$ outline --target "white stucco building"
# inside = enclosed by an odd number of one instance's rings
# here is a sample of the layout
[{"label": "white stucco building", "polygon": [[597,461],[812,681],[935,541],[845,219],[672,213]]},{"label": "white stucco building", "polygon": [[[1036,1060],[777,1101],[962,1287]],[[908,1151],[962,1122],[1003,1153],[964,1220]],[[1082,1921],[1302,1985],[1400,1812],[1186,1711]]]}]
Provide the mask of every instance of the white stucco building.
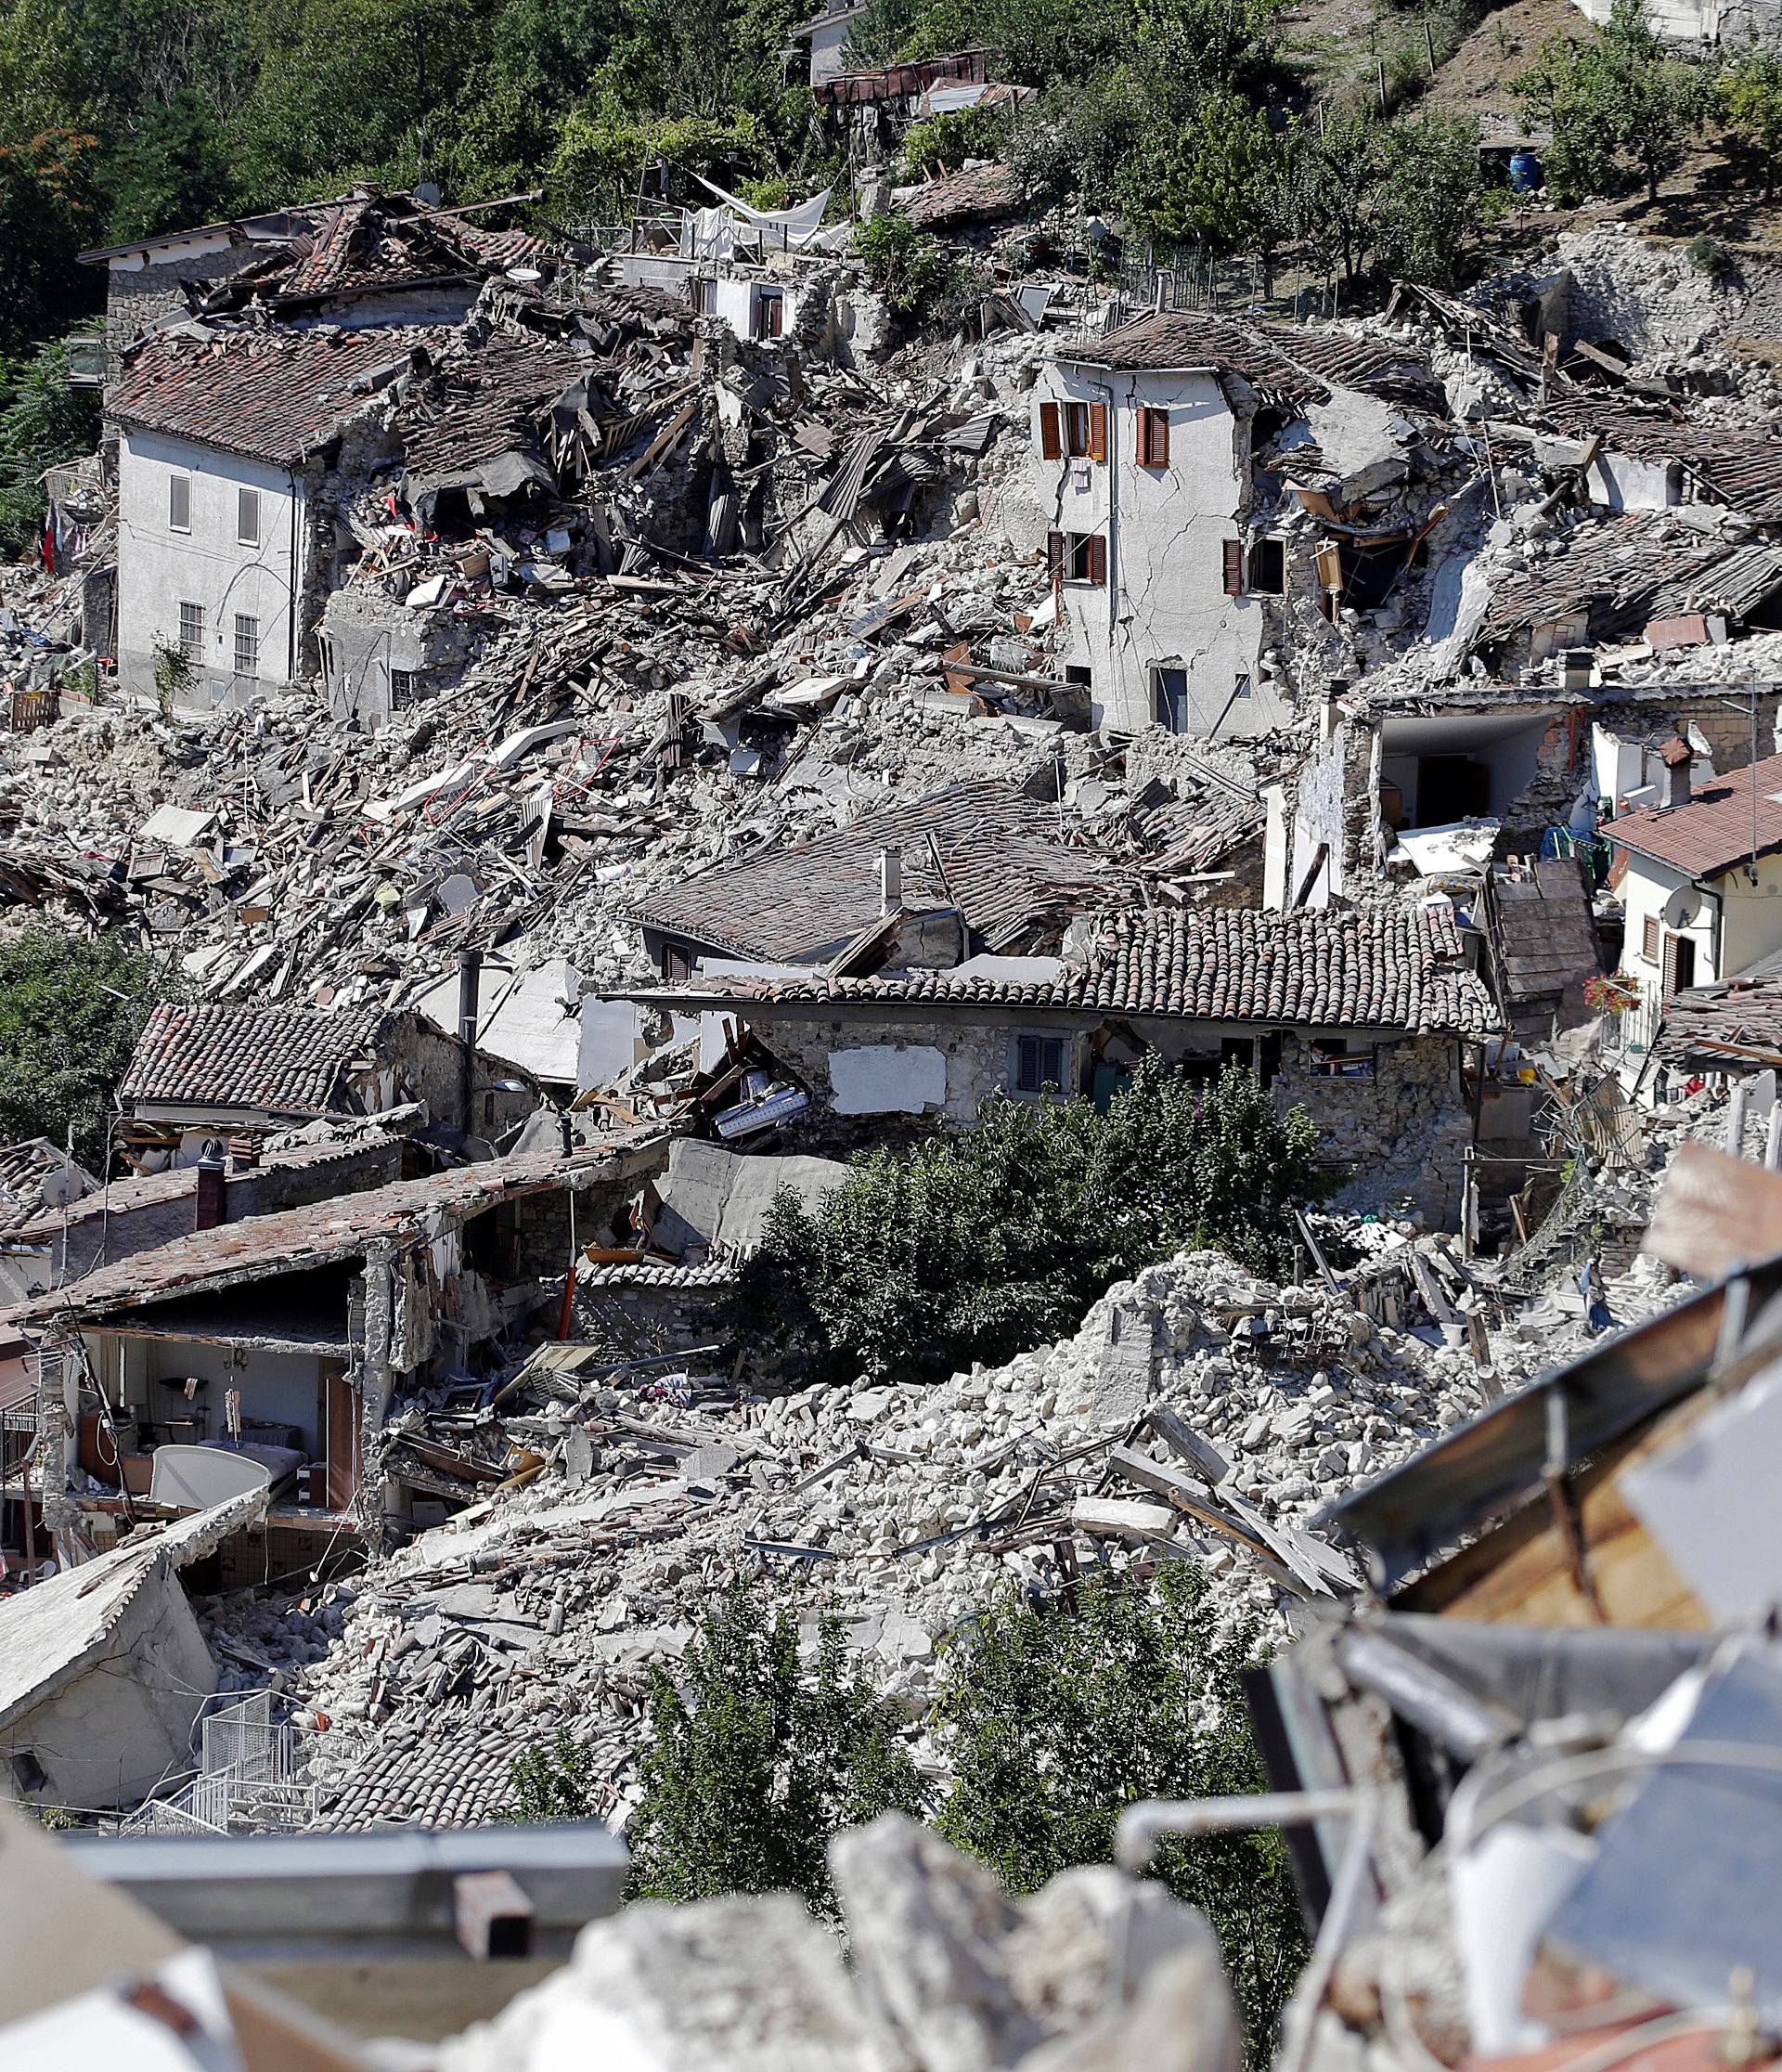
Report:
[{"label": "white stucco building", "polygon": [[1284,549],[1249,525],[1251,424],[1263,398],[1236,364],[1240,356],[1291,394],[1310,384],[1285,360],[1269,364],[1235,326],[1169,313],[1143,317],[1099,340],[1072,341],[1042,371],[1035,393],[1033,435],[1040,502],[1051,522],[1048,544],[1066,667],[1089,687],[1095,720],[1131,730],[1155,721],[1180,732],[1222,737],[1259,733],[1285,723],[1289,708],[1260,667],[1267,599],[1279,596],[1285,585]]},{"label": "white stucco building", "polygon": [[807,42],[809,55],[808,84],[813,89],[842,73],[846,70],[844,53],[854,22],[864,13],[866,0],[840,0],[792,30],[793,40]]},{"label": "white stucco building", "polygon": [[1620,815],[1602,828],[1618,850],[1611,883],[1621,898],[1625,921],[1621,967],[1640,981],[1649,1021],[1664,1001],[1679,991],[1728,978],[1782,949],[1782,756],[1774,756],[1695,789],[1687,746],[1680,741],[1666,766],[1661,803]]},{"label": "white stucco building", "polygon": [[335,576],[336,525],[316,505],[324,470],[345,420],[363,408],[374,389],[404,369],[419,331],[371,329],[239,334],[226,339],[152,338],[132,355],[108,402],[118,434],[117,666],[124,688],[150,694],[157,690],[157,656],[172,653],[188,665],[176,701],[200,711],[287,684],[315,666],[308,649],[316,617]]}]

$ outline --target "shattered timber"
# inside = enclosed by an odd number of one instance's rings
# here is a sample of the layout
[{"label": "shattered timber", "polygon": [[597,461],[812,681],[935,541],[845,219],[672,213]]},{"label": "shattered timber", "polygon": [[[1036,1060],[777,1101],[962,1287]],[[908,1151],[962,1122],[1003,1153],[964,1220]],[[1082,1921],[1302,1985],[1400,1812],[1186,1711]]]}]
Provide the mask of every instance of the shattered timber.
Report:
[{"label": "shattered timber", "polygon": [[[901,327],[820,210],[704,209],[603,252],[373,189],[87,254],[109,283],[101,446],[52,475],[40,563],[0,572],[0,926],[113,939],[150,956],[161,991],[114,1087],[103,1162],[38,1134],[0,1151],[0,1787],[70,1838],[0,1829],[0,1887],[107,1952],[0,1983],[0,2047],[21,2064],[91,2064],[114,2040],[165,2065],[545,2072],[589,2049],[662,2067],[1233,2067],[1246,2046],[1207,1920],[1141,1874],[1172,1836],[1280,1830],[1312,1947],[1277,2040],[1282,2072],[1585,2072],[1770,2061],[1782,2030],[1775,1868],[1782,1840],[1782,1548],[1774,1522],[1782,1318],[1782,347],[1759,336],[1782,266],[1705,287],[1676,253],[1615,229],[1566,234],[1552,265],[1341,323],[1128,306],[1078,272],[1001,278],[957,337]],[[901,1812],[834,1837],[828,1862],[847,1945],[785,1895],[620,1905],[647,1744],[730,1585],[791,1606],[808,1657],[835,1646],[933,1795],[953,1774],[943,1696],[996,1603],[1072,1620],[1088,1585],[1143,1593],[1170,1563],[1194,1569],[1215,1632],[1256,1653],[1245,1690],[1266,1793],[1125,1807],[1112,1851],[1023,1896]],[[1002,1358],[817,1383],[738,1304],[790,1227],[830,1244],[866,1186],[1013,1114],[1107,1144],[1158,1083],[1211,1106],[1234,1072],[1313,1134],[1321,1177],[1243,1263],[1196,1224]],[[901,198],[910,219],[984,247],[1014,192],[1004,168],[975,165]],[[568,1747],[589,1824],[513,1826],[517,1767]],[[979,53],[856,79],[862,100],[997,91]]]}]

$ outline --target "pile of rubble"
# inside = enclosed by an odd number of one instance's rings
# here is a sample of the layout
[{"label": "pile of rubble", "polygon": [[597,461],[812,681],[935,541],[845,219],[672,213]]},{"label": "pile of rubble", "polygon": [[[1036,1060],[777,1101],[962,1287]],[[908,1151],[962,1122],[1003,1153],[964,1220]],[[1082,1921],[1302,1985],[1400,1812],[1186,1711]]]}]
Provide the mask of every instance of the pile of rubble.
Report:
[{"label": "pile of rubble", "polygon": [[1077,2072],[1143,2064],[1154,2072],[1235,2072],[1244,2046],[1214,1936],[1205,1918],[1153,1884],[1104,1866],[1065,1871],[1030,1897],[1012,1901],[991,1874],[904,1816],[887,1816],[831,1844],[830,1866],[846,1921],[848,1956],[792,1895],[722,1898],[682,1907],[637,1906],[583,1931],[571,1962],[544,1985],[517,1998],[498,2018],[444,2047],[439,2072],[542,2072],[595,2052],[623,2065],[701,2067],[710,2072],[860,2072],[892,2064],[914,2072]]}]

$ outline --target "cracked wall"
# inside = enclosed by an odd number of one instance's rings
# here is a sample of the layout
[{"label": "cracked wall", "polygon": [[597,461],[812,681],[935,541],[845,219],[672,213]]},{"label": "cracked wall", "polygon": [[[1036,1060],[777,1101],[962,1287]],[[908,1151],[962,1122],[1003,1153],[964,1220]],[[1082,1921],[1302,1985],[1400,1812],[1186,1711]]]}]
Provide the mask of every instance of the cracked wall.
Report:
[{"label": "cracked wall", "polygon": [[[1156,670],[1181,670],[1186,678],[1185,732],[1211,738],[1260,734],[1289,723],[1292,706],[1259,667],[1272,599],[1226,593],[1226,542],[1245,540],[1249,482],[1249,426],[1213,375],[1188,371],[1119,372],[1060,360],[1041,369],[1031,418],[1036,487],[1057,530],[1105,539],[1106,581],[1065,580],[1060,622],[1071,634],[1066,662],[1089,667],[1095,721],[1133,732],[1158,718]],[[1104,405],[1107,411],[1106,459],[1042,458],[1040,408],[1046,403]],[[1168,465],[1139,464],[1139,411],[1145,407],[1168,413]]]}]

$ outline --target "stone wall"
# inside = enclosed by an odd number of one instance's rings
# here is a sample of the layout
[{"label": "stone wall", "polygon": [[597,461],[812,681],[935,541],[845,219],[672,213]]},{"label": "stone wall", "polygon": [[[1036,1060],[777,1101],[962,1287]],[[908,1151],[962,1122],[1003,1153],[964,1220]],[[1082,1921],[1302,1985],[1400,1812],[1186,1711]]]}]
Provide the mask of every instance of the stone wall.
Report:
[{"label": "stone wall", "polygon": [[1327,1077],[1311,1073],[1310,1049],[1300,1038],[1287,1039],[1274,1089],[1282,1105],[1301,1104],[1321,1126],[1320,1158],[1346,1169],[1348,1175],[1340,1198],[1344,1205],[1362,1212],[1387,1207],[1407,1196],[1429,1224],[1454,1227],[1460,1206],[1463,1147],[1471,1140],[1470,1120],[1460,1091],[1455,1043],[1452,1038],[1432,1036],[1376,1045],[1374,1077]]}]

